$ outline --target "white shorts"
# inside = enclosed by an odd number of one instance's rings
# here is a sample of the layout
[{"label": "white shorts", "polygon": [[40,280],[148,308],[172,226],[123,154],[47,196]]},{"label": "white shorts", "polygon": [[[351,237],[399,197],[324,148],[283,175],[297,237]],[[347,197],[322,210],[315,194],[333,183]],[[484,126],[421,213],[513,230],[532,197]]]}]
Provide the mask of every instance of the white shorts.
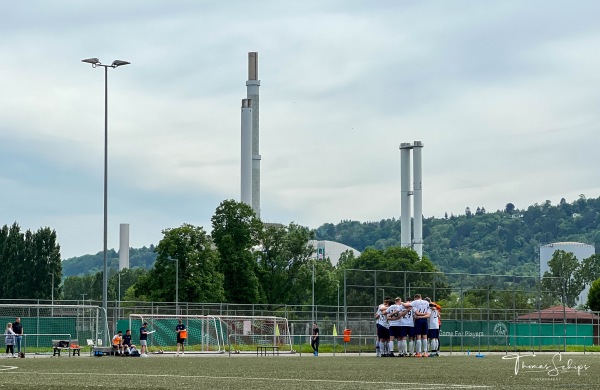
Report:
[{"label": "white shorts", "polygon": [[145,346],[147,346],[147,340],[140,340],[140,345]]}]

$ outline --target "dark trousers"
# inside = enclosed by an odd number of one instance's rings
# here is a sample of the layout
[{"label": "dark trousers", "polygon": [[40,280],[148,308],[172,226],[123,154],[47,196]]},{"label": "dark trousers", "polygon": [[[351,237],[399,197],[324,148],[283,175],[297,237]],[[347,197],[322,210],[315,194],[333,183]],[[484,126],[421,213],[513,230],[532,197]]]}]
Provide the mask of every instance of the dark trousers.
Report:
[{"label": "dark trousers", "polygon": [[318,352],[319,344],[319,339],[318,337],[316,338],[311,339],[311,347],[312,347],[314,351]]},{"label": "dark trousers", "polygon": [[8,354],[10,353],[11,355],[14,354],[14,345],[6,345],[6,353]]}]

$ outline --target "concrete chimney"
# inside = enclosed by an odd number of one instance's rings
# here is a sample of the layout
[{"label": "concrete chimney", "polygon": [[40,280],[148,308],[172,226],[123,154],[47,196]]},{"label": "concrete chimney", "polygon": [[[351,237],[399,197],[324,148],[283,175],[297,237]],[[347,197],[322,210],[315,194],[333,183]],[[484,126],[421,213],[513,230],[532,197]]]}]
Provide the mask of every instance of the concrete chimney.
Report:
[{"label": "concrete chimney", "polygon": [[409,143],[400,143],[401,172],[401,247],[412,247],[411,235],[411,204],[410,197],[413,193],[410,191],[411,165],[410,161],[412,145]]},{"label": "concrete chimney", "polygon": [[421,141],[414,141],[413,148],[413,178],[414,208],[414,218],[413,227],[414,231],[413,238],[413,248],[421,258],[423,254],[423,235],[422,190],[422,151],[423,145]]},{"label": "concrete chimney", "polygon": [[252,206],[252,116],[251,99],[242,99],[241,116],[241,196],[240,201]]},{"label": "concrete chimney", "polygon": [[251,100],[252,118],[252,201],[251,205],[256,215],[260,218],[260,165],[261,157],[259,147],[259,96],[260,79],[258,80],[258,52],[248,52],[248,79],[246,83],[247,89],[247,98]]},{"label": "concrete chimney", "polygon": [[129,261],[129,224],[121,223],[120,226],[120,233],[119,256],[119,271],[120,271],[126,268],[130,268]]}]

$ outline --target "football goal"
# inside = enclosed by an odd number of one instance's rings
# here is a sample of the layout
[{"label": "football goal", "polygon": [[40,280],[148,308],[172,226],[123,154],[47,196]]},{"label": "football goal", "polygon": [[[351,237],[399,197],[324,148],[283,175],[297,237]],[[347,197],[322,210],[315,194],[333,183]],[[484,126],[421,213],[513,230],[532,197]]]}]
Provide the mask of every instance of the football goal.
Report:
[{"label": "football goal", "polygon": [[13,323],[18,317],[23,328],[23,346],[30,351],[33,349],[40,350],[51,348],[53,340],[78,340],[79,345],[86,345],[88,338],[96,343],[108,342],[108,327],[107,320],[104,310],[98,306],[88,305],[61,305],[29,304],[0,304],[0,320],[3,327],[9,322]]},{"label": "football goal", "polygon": [[175,329],[179,319],[186,326],[187,336],[185,343],[186,353],[222,353],[227,350],[236,351],[255,351],[257,346],[266,345],[278,345],[281,351],[291,351],[292,347],[287,318],[264,316],[226,316],[208,315],[204,316],[192,315],[181,315],[129,314],[129,327],[132,331],[134,343],[139,341],[139,330],[144,322],[148,322],[148,344],[150,351],[158,349],[163,351],[175,349],[177,335]]}]

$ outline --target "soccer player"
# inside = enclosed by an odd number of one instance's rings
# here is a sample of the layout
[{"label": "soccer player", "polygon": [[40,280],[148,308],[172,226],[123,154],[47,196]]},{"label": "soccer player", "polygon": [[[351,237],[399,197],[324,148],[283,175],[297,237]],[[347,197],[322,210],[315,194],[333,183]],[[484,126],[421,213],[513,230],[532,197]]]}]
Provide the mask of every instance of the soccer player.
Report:
[{"label": "soccer player", "polygon": [[440,325],[439,310],[442,308],[434,302],[430,303],[431,315],[429,321],[429,325],[428,336],[430,343],[430,348],[431,352],[430,356],[439,356],[439,339]]},{"label": "soccer player", "polygon": [[147,329],[148,322],[144,322],[142,327],[140,329],[140,338],[141,352],[140,350],[141,355],[147,355],[147,337],[149,333]]},{"label": "soccer player", "polygon": [[115,355],[123,355],[123,343],[122,345],[123,337],[122,332],[123,331],[119,330],[116,335],[113,336],[112,340],[112,344],[113,350]]},{"label": "soccer player", "polygon": [[311,340],[311,346],[314,350],[313,354],[315,357],[318,356],[319,340],[319,329],[317,324],[316,321],[313,325],[312,335]]},{"label": "soccer player", "polygon": [[175,329],[177,334],[177,349],[176,356],[180,355],[179,354],[180,348],[181,346],[182,355],[186,354],[185,353],[184,348],[184,344],[186,337],[182,337],[187,334],[186,327],[182,322],[182,320],[178,320],[178,324]]},{"label": "soccer player", "polygon": [[390,339],[389,328],[390,324],[387,318],[387,310],[391,302],[391,297],[386,297],[383,304],[379,305],[378,309],[374,317],[377,319],[377,330],[378,344],[376,347],[376,357],[385,357],[389,356],[389,337]]},{"label": "soccer player", "polygon": [[405,308],[401,317],[400,326],[400,345],[399,349],[401,357],[410,356],[414,353],[414,317],[413,313],[412,306],[410,306],[412,300],[409,296],[404,303],[401,303]]},{"label": "soccer player", "polygon": [[389,354],[392,357],[394,357],[393,350],[393,346],[394,340],[398,340],[398,348],[399,356],[401,356],[401,343],[400,345],[401,330],[400,332],[402,318],[405,313],[405,307],[401,304],[402,302],[401,298],[397,297],[395,300],[395,304],[389,306],[387,310],[387,316],[390,325],[389,330],[390,331]]},{"label": "soccer player", "polygon": [[429,306],[430,302],[423,300],[421,294],[415,294],[414,299],[411,303],[415,320],[414,325],[414,329],[416,348],[416,357],[428,357],[427,350],[427,342],[428,324],[431,313]]}]

